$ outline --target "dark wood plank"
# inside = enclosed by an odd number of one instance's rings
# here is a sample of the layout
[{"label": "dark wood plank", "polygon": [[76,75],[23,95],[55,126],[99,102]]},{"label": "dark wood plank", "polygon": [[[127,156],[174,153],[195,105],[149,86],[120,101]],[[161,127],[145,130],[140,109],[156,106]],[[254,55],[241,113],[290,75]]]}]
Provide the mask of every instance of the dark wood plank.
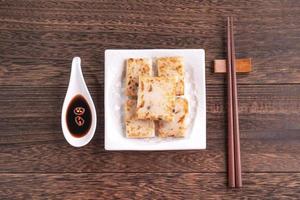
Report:
[{"label": "dark wood plank", "polygon": [[[222,8],[231,9],[235,7],[238,8],[248,8],[254,12],[257,11],[250,8],[256,8],[260,5],[261,6],[266,6],[265,10],[266,9],[281,9],[283,4],[276,0],[272,0],[265,2],[261,0],[245,1],[240,1],[244,3],[243,4],[236,0],[231,1],[227,0],[214,1],[208,0],[197,1],[189,0],[183,1],[164,0],[142,1],[136,0],[129,3],[125,0],[105,0],[100,2],[87,0],[70,0],[66,1],[60,0],[50,0],[46,2],[39,0],[28,0],[24,1],[20,0],[13,1],[5,1],[1,2],[1,8],[27,9],[50,10],[48,9],[57,10],[72,10],[91,11],[95,10],[99,11],[106,10],[110,10],[129,11],[133,10],[136,12],[149,12],[152,10],[138,10],[137,8],[144,6],[155,6],[159,9],[158,13],[163,14],[169,14],[160,11],[164,10],[173,11],[176,7],[178,11],[187,10],[199,9],[199,3],[202,7],[206,8],[218,9]],[[288,0],[284,1],[285,9],[291,9],[296,7],[298,2],[297,0]],[[167,7],[164,5],[168,5]]]},{"label": "dark wood plank", "polygon": [[[241,138],[248,139],[299,139],[300,121],[300,85],[240,85],[238,89],[239,93],[239,107],[241,130]],[[1,123],[4,123],[1,127],[2,132],[1,136],[2,143],[25,142],[31,142],[35,141],[36,137],[24,137],[24,134],[36,135],[40,140],[44,134],[46,141],[56,133],[61,133],[60,121],[61,109],[67,87],[36,87],[14,86],[2,86],[0,89],[1,96],[0,97],[0,109],[5,111],[5,115],[0,115]],[[223,85],[207,85],[207,135],[209,139],[224,139],[226,127],[225,98],[225,89]],[[103,138],[104,132],[104,97],[103,85],[98,85],[89,87],[97,109],[98,119],[97,137]],[[52,139],[56,140],[59,138],[55,137]],[[32,124],[35,125],[33,130]]]},{"label": "dark wood plank", "polygon": [[[168,151],[146,152],[111,152],[103,150],[103,140],[99,139],[95,139],[88,145],[80,149],[72,147],[63,140],[61,133],[57,133],[57,137],[62,138],[58,142],[50,139],[46,142],[41,142],[2,144],[0,146],[0,172],[17,173],[28,172],[41,173],[52,172],[50,173],[89,172],[226,172],[225,144],[224,140],[208,140],[208,145],[207,150],[193,151]],[[242,165],[243,172],[299,172],[300,159],[299,144],[298,140],[245,140],[241,139]]]},{"label": "dark wood plank", "polygon": [[300,173],[289,173],[285,174],[279,173],[249,173],[243,174],[244,180],[244,184],[242,189],[226,189],[226,175],[222,173],[209,173],[205,174],[191,173],[184,174],[176,173],[154,173],[133,173],[127,174],[123,173],[93,174],[95,173],[83,174],[77,174],[70,173],[66,174],[0,174],[0,183],[1,187],[0,196],[1,199],[44,199],[46,197],[50,199],[92,199],[96,198],[105,199],[170,199],[174,200],[181,199],[257,199],[259,194],[259,199],[299,199]]},{"label": "dark wood plank", "polygon": [[[295,0],[282,2],[276,1],[268,2],[259,0],[250,3],[246,1],[220,1],[184,2],[176,1],[171,4],[167,1],[143,2],[129,4],[125,2],[109,2],[101,3],[80,1],[56,2],[51,1],[46,3],[37,1],[15,2],[0,2],[0,60],[0,85],[21,85],[25,84],[36,85],[44,84],[49,85],[59,85],[67,80],[71,58],[76,55],[81,56],[85,64],[86,79],[89,84],[97,84],[103,80],[103,58],[104,50],[108,48],[202,48],[206,49],[207,84],[223,83],[225,76],[212,74],[211,63],[214,59],[224,57],[225,16],[233,14],[237,17],[237,30],[236,41],[238,57],[253,57],[254,71],[249,75],[239,77],[239,82],[256,84],[271,83],[299,83],[300,77],[299,59],[300,47],[299,26],[300,14],[300,7]],[[12,73],[18,74],[14,78],[10,78]],[[28,7],[36,10],[31,12]]]},{"label": "dark wood plank", "polygon": [[[170,152],[105,152],[103,148],[104,120],[98,120],[98,125],[94,141],[86,147],[79,149],[74,149],[66,143],[61,132],[60,123],[60,113],[66,87],[25,87],[9,86],[1,87],[0,109],[5,111],[5,115],[0,115],[1,128],[0,147],[1,151],[0,168],[2,172],[141,172],[169,172],[171,167],[173,172],[225,172],[225,136],[224,89],[222,85],[207,85],[208,139],[208,150],[204,151]],[[264,172],[269,171],[278,172],[299,171],[300,160],[299,135],[300,85],[241,85],[239,89],[242,147],[243,170],[253,172],[257,171]],[[100,86],[90,88],[96,104],[99,119],[104,119],[103,96],[103,91]],[[187,161],[192,164],[186,166]]]},{"label": "dark wood plank", "polygon": [[46,86],[55,86],[59,87],[63,85],[67,87],[69,79],[71,67],[72,57],[77,55],[82,57],[82,70],[84,74],[85,79],[88,85],[104,85],[104,74],[103,61],[102,57],[105,55],[103,53],[99,54],[99,60],[96,59],[92,60],[86,60],[82,54],[78,54],[74,53],[68,60],[52,59],[35,59],[23,57],[24,58],[10,58],[0,57],[0,86],[8,85],[6,86],[18,85],[37,86],[41,85]]}]

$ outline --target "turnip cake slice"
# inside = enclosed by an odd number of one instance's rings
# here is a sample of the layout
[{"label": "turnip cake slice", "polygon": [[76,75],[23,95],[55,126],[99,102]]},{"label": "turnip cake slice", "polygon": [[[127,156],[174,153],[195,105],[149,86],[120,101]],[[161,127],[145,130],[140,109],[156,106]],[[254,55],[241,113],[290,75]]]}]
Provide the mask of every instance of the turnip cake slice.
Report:
[{"label": "turnip cake slice", "polygon": [[136,100],[130,99],[128,99],[125,104],[125,119],[126,133],[126,137],[131,138],[145,138],[154,137],[155,135],[155,126],[153,121],[151,120],[145,120],[137,119],[136,112]]},{"label": "turnip cake slice", "polygon": [[175,115],[174,120],[169,122],[163,121],[159,121],[157,131],[158,129],[158,136],[161,137],[184,137],[186,133],[186,125],[185,121],[188,114],[188,102],[186,99],[178,97],[175,102],[175,107],[174,111]]},{"label": "turnip cake slice", "polygon": [[152,76],[152,63],[150,59],[144,58],[128,58],[126,62],[126,95],[129,96],[136,97],[137,95],[139,79],[139,76],[144,75]]},{"label": "turnip cake slice", "polygon": [[165,76],[172,77],[172,76],[176,78],[176,95],[181,96],[179,95],[184,95],[184,67],[183,58],[181,57],[160,57],[162,58],[158,58],[156,62],[157,63],[158,75],[159,76]]},{"label": "turnip cake slice", "polygon": [[175,99],[176,95],[175,92],[176,82],[175,78],[171,77],[158,77],[140,76],[139,83],[138,97],[137,104],[137,115],[139,119],[162,120],[169,121],[173,120],[174,116],[173,110],[175,107]]}]

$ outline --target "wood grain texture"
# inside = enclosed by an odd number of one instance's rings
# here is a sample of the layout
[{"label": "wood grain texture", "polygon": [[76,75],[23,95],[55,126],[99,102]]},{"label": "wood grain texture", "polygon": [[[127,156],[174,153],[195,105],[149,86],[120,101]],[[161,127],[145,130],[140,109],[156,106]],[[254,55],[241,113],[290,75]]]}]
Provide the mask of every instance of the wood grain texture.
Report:
[{"label": "wood grain texture", "polygon": [[[74,149],[61,138],[59,141],[37,142],[18,144],[2,144],[0,148],[1,152],[0,168],[0,172],[16,173],[25,172],[39,173],[52,172],[60,173],[65,172],[226,172],[226,163],[224,140],[208,140],[208,145],[207,150],[199,151],[169,151],[165,152],[161,151],[151,152],[109,152],[103,150],[103,141],[95,138],[90,144],[80,149]],[[300,163],[299,142],[295,140],[288,140],[284,141],[276,140],[268,140],[264,141],[256,140],[241,140],[242,164],[242,168],[244,172],[298,172]]]},{"label": "wood grain texture", "polygon": [[[238,89],[239,93],[239,109],[241,125],[241,137],[246,139],[299,139],[300,123],[300,85],[296,84],[294,85],[240,85]],[[35,137],[24,138],[24,133],[42,135],[46,136],[44,141],[49,140],[49,135],[61,134],[60,120],[61,108],[67,87],[67,79],[62,87],[56,87],[50,86],[46,87],[14,86],[2,86],[0,89],[1,96],[0,97],[0,109],[5,111],[5,115],[0,115],[1,130],[3,130],[2,136],[6,136],[15,135],[14,139],[0,138],[6,143],[23,142],[30,142],[35,141]],[[224,131],[226,128],[225,106],[225,88],[221,85],[207,85],[207,135],[209,139],[223,139],[225,135]],[[104,116],[104,97],[103,85],[92,86],[92,84],[89,88],[95,102],[98,116],[98,125],[96,137],[103,138],[104,134]],[[32,123],[35,123],[35,128],[32,130]],[[22,136],[20,141],[17,136]]]},{"label": "wood grain texture", "polygon": [[[96,174],[92,173],[84,174],[76,174],[72,173],[64,174],[32,174],[1,174],[0,179],[1,189],[0,194],[3,198],[12,199],[20,198],[31,199],[42,199],[46,196],[50,199],[92,199],[96,198],[105,199],[170,199],[174,200],[181,199],[257,199],[258,191],[261,199],[299,199],[300,173],[289,174],[273,173],[247,173],[243,174],[245,182],[243,189],[226,189],[226,175],[222,173],[207,173],[203,174],[195,173],[188,173],[184,174],[176,173],[118,173]],[[28,182],[32,183],[29,186]]]},{"label": "wood grain texture", "polygon": [[[244,1],[209,1],[168,3],[168,1],[138,2],[137,3],[117,2],[67,1],[49,2],[31,1],[21,2],[2,1],[0,5],[0,55],[1,61],[0,65],[1,85],[20,85],[24,84],[37,85],[59,85],[61,81],[67,80],[71,58],[76,55],[82,56],[86,78],[88,84],[99,84],[103,78],[103,55],[106,48],[204,48],[206,52],[207,83],[224,83],[224,75],[215,76],[212,72],[212,61],[217,58],[224,58],[225,16],[234,15],[237,19],[237,27],[236,42],[238,57],[252,57],[254,69],[250,76],[239,76],[239,83],[299,83],[300,78],[299,55],[300,51],[299,20],[300,7],[296,1],[286,1],[282,3],[278,1],[255,1],[251,3]],[[11,73],[17,72],[18,76],[10,78]]]},{"label": "wood grain texture", "polygon": [[[4,95],[0,96],[0,109],[6,111],[5,115],[0,115],[2,133],[0,150],[0,172],[7,172],[108,172],[225,172],[225,133],[226,125],[224,109],[224,88],[219,85],[208,85],[207,90],[207,109],[208,121],[207,125],[208,149],[204,151],[170,152],[129,152],[125,153],[119,152],[104,152],[104,123],[103,92],[101,86],[90,87],[91,93],[95,100],[99,120],[95,137],[92,143],[78,150],[71,147],[67,144],[61,132],[60,119],[61,107],[65,93],[67,87],[27,87],[9,86],[1,87],[0,92]],[[300,85],[240,85],[239,90],[242,148],[243,171],[248,172],[264,172],[268,171],[279,172],[299,171],[300,159],[299,136],[300,126]],[[82,156],[87,159],[82,161]],[[191,163],[186,166],[186,162]]]},{"label": "wood grain texture", "polygon": [[[300,161],[300,37],[300,2],[296,0],[255,0],[251,1],[225,0],[186,0],[121,1],[111,0],[96,1],[88,0],[16,0],[12,1],[2,0],[0,4],[0,191],[0,199],[42,199],[46,196],[51,199],[182,199],[299,199]],[[133,152],[104,152],[104,50],[112,48],[128,49],[155,48],[203,48],[206,52],[207,112],[207,151]],[[238,58],[248,57],[252,58],[253,70],[250,75],[238,75],[242,162],[244,186],[241,190],[230,190],[226,188],[226,162],[225,147],[226,127],[225,78],[223,74],[215,75],[212,70],[213,60],[225,58],[225,22],[228,15],[234,16],[236,20],[236,49]],[[84,75],[95,102],[98,116],[97,130],[93,141],[85,147],[79,149],[70,147],[63,137],[60,126],[60,113],[70,74],[71,59],[75,56],[81,56]]]}]

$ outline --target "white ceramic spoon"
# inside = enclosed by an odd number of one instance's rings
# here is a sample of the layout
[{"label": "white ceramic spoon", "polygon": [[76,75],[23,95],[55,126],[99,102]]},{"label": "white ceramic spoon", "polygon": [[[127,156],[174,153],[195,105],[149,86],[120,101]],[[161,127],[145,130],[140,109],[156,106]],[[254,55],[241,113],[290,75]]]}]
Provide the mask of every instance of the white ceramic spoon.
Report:
[{"label": "white ceramic spoon", "polygon": [[[68,89],[65,97],[62,109],[61,122],[63,133],[65,138],[68,142],[71,145],[75,147],[81,147],[89,143],[92,138],[93,138],[96,128],[97,121],[96,112],[95,106],[92,99],[85,82],[83,76],[81,68],[81,59],[78,57],[74,57],[72,63],[72,67],[71,72]],[[88,131],[85,135],[81,137],[77,137],[71,134],[70,130],[67,125],[67,111],[70,103],[76,95],[80,95],[84,97],[90,108],[91,114],[91,123],[90,127]]]}]

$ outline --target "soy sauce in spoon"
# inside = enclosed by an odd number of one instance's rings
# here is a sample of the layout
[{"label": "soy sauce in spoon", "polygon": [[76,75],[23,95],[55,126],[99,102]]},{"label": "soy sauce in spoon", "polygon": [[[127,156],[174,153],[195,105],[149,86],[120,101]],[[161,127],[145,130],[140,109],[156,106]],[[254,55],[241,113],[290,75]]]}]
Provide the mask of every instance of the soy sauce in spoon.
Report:
[{"label": "soy sauce in spoon", "polygon": [[95,106],[84,79],[83,74],[81,68],[81,59],[78,57],[74,57],[72,62],[71,73],[68,87],[67,91],[62,108],[61,123],[63,134],[65,138],[69,144],[75,147],[81,147],[89,143],[94,136],[97,124],[97,118]]},{"label": "soy sauce in spoon", "polygon": [[66,118],[67,126],[69,131],[73,136],[78,138],[83,136],[87,134],[90,129],[92,120],[91,110],[87,102],[83,96],[81,95],[76,95],[70,102],[67,109]]}]

